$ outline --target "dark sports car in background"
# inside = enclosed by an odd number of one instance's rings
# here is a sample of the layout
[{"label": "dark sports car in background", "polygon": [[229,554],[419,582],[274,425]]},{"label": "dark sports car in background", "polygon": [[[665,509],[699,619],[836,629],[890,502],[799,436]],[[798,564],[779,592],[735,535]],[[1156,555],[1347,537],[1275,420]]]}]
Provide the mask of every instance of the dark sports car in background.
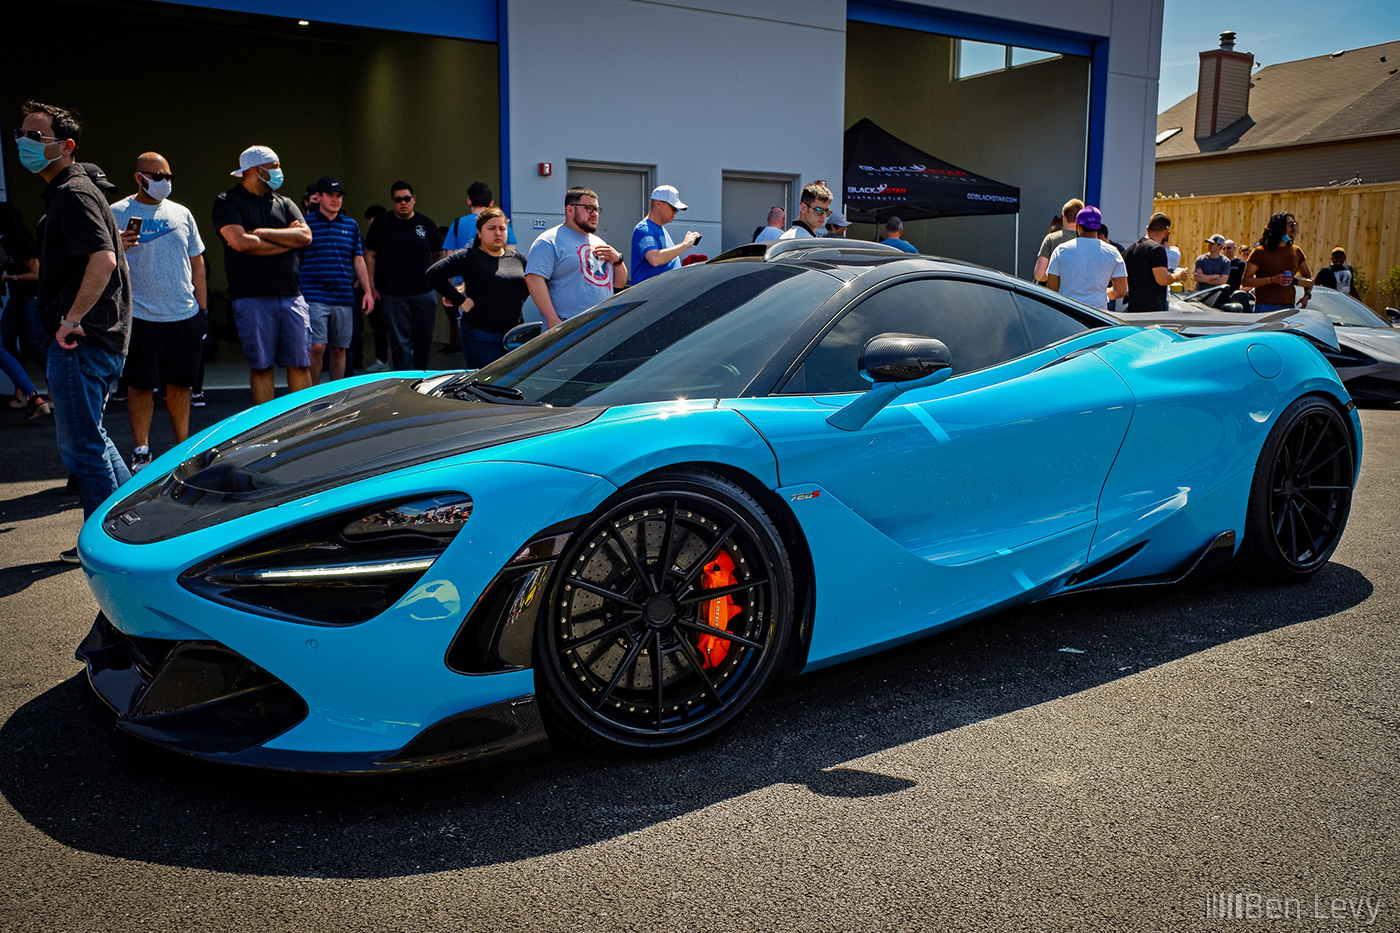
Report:
[{"label": "dark sports car in background", "polygon": [[[1322,313],[1336,329],[1337,347],[1323,350],[1354,398],[1367,401],[1390,402],[1400,401],[1400,329],[1396,325],[1400,320],[1400,310],[1387,309],[1389,320],[1383,319],[1366,306],[1340,291],[1318,286],[1314,288],[1307,308]],[[1217,286],[1180,297],[1173,295],[1172,308],[1187,311],[1218,308],[1223,302],[1226,286]],[[1303,290],[1297,287],[1297,293],[1300,298]]]},{"label": "dark sports car in background", "polygon": [[681,748],[731,724],[780,672],[818,668],[903,643],[1004,607],[1099,587],[1165,583],[1233,559],[1267,580],[1303,581],[1326,564],[1344,531],[1361,456],[1360,421],[1335,372],[1310,340],[1279,325],[1204,336],[1122,322],[995,271],[864,244],[795,240],[745,247],[633,287],[476,372],[366,376],[292,394],[224,421],[158,458],[91,517],[79,538],[80,559],[102,610],[78,654],[122,731],[184,754],[259,767],[365,772],[446,764],[517,751],[550,736],[609,750]]}]

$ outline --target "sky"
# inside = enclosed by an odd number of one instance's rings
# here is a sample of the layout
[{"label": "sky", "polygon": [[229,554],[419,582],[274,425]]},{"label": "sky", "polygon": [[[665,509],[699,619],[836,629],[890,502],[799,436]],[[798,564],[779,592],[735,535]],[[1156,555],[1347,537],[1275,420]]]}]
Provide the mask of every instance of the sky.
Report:
[{"label": "sky", "polygon": [[1199,52],[1219,47],[1219,33],[1229,30],[1237,32],[1236,51],[1254,53],[1256,64],[1264,66],[1392,41],[1396,49],[1389,54],[1400,63],[1400,0],[1292,0],[1288,2],[1257,0],[1165,0],[1158,114],[1197,91]]}]

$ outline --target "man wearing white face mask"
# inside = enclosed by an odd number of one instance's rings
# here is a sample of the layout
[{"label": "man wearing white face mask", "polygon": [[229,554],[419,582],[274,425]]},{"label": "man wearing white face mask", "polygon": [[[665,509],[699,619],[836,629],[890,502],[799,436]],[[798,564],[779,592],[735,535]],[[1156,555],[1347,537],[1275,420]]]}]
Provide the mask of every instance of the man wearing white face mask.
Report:
[{"label": "man wearing white face mask", "polygon": [[274,366],[285,366],[290,390],[295,391],[310,386],[310,320],[307,305],[300,292],[296,251],[310,244],[313,236],[296,202],[275,192],[284,181],[279,158],[271,148],[259,145],[247,148],[240,154],[240,168],[230,173],[241,182],[215,199],[213,221],[225,243],[225,266],[235,323],[251,371],[250,380],[254,404],[274,398]]},{"label": "man wearing white face mask", "polygon": [[147,152],[138,157],[134,176],[138,191],[110,207],[122,234],[132,283],[133,327],[124,373],[128,387],[128,411],[136,444],[131,463],[133,474],[150,462],[149,435],[153,412],[154,390],[164,381],[167,408],[177,443],[188,438],[191,388],[198,376],[198,366],[207,324],[206,272],[203,257],[204,247],[191,211],[169,199],[174,176],[166,159],[156,152]]}]

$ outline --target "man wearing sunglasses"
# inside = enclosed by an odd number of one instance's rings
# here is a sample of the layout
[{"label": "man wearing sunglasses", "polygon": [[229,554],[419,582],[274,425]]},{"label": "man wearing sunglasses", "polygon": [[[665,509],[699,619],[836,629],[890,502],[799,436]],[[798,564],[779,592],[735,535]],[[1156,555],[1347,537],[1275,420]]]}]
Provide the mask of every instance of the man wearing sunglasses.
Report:
[{"label": "man wearing sunglasses", "polygon": [[437,295],[426,277],[427,269],[442,257],[442,237],[436,224],[430,217],[416,210],[416,200],[412,186],[407,181],[396,181],[391,184],[392,211],[377,217],[367,233],[363,248],[366,265],[374,288],[373,299],[379,307],[389,334],[390,354],[394,369],[428,369],[436,316]]},{"label": "man wearing sunglasses", "polygon": [[284,180],[279,158],[269,146],[254,145],[240,153],[240,168],[230,173],[239,183],[216,198],[213,210],[214,225],[225,242],[225,266],[235,323],[250,370],[250,388],[255,405],[270,400],[275,396],[274,366],[285,366],[290,391],[310,387],[310,321],[307,305],[300,291],[297,251],[311,243],[312,235],[296,202],[276,192]]},{"label": "man wearing sunglasses", "polygon": [[823,229],[827,218],[833,214],[831,206],[833,195],[827,186],[819,181],[804,186],[801,193],[798,220],[779,239],[809,238],[818,236],[818,231]]},{"label": "man wearing sunglasses", "polygon": [[[85,519],[113,492],[130,477],[129,470],[102,425],[103,407],[110,383],[119,376],[127,350],[131,320],[131,288],[116,223],[101,192],[88,175],[73,164],[82,129],[77,115],[58,107],[29,100],[22,107],[22,124],[15,134],[21,164],[47,182],[42,195],[48,209],[39,248],[38,300],[41,323],[54,337],[47,345],[46,374],[54,407],[58,448],[64,463],[77,480]],[[59,555],[65,563],[79,563],[76,546]]]},{"label": "man wearing sunglasses", "polygon": [[188,438],[192,387],[197,381],[208,317],[204,246],[190,210],[170,199],[174,176],[166,159],[157,152],[145,152],[137,158],[134,175],[138,191],[111,206],[122,233],[132,284],[133,317],[130,347],[124,372],[128,389],[127,407],[135,441],[131,470],[136,473],[152,460],[149,437],[154,405],[154,390],[164,383],[166,406],[177,443]]}]

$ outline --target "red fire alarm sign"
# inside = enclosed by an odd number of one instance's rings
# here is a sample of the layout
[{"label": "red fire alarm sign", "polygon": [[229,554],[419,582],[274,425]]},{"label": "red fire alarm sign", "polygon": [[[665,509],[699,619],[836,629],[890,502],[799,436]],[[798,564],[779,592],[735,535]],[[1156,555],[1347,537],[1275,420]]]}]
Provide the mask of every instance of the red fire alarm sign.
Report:
[{"label": "red fire alarm sign", "polygon": [[538,168],[540,176],[550,176],[552,173],[552,163],[548,162],[540,162]]}]

